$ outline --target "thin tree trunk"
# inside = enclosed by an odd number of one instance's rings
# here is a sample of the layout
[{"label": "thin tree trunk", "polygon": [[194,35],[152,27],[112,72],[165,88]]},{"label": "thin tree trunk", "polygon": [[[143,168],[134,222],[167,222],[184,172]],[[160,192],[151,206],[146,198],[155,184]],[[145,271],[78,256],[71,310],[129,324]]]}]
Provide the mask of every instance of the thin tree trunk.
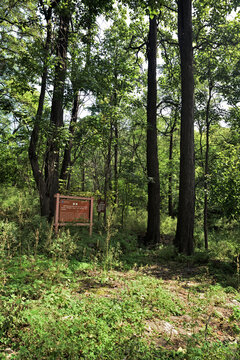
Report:
[{"label": "thin tree trunk", "polygon": [[67,177],[67,182],[66,189],[69,190],[70,190],[71,178],[71,171],[69,171]]},{"label": "thin tree trunk", "polygon": [[148,186],[148,215],[147,232],[145,238],[145,242],[147,245],[152,244],[156,244],[160,242],[160,193],[159,170],[158,156],[157,133],[157,127],[156,123],[157,119],[157,89],[156,76],[157,54],[157,24],[156,15],[152,18],[150,18],[148,44],[147,50],[148,66],[148,84],[147,107],[147,164]]},{"label": "thin tree trunk", "polygon": [[82,184],[81,188],[84,193],[85,189],[85,166],[84,161],[83,159],[82,168],[82,182],[81,186]]},{"label": "thin tree trunk", "polygon": [[173,178],[172,180],[173,167],[172,163],[173,157],[173,135],[175,130],[177,118],[177,110],[176,108],[174,118],[174,122],[171,128],[170,132],[169,151],[169,166],[170,166],[168,178],[168,212],[169,216],[173,218],[173,202],[172,183]]},{"label": "thin tree trunk", "polygon": [[[80,91],[76,83],[72,82],[73,86],[74,94],[72,110],[71,119],[69,127],[69,131],[70,137],[65,147],[63,160],[61,170],[60,179],[65,180],[70,179],[70,172],[69,168],[71,164],[71,153],[73,146],[73,138],[75,130],[75,125],[77,122],[78,115],[80,104]],[[87,73],[90,62],[91,48],[91,42],[93,34],[92,33],[92,20],[91,15],[88,20],[87,44],[85,70]],[[67,183],[67,188],[69,191],[70,182],[69,180]],[[84,184],[83,187],[84,189]]]},{"label": "thin tree trunk", "polygon": [[203,125],[199,124],[199,129],[200,141],[199,139],[200,145],[199,143],[200,147],[200,158],[202,159],[200,159],[202,167],[203,168],[204,168],[204,164],[203,153],[203,146],[202,142],[203,136],[202,126]]},{"label": "thin tree trunk", "polygon": [[[105,172],[104,191],[104,199],[106,205],[107,203],[107,193],[109,189],[109,187],[111,176],[111,157],[112,149],[113,131],[113,125],[111,121],[110,126],[110,132],[108,142],[108,148],[107,157],[105,165]],[[104,223],[106,226],[106,207],[105,205],[104,218]]]},{"label": "thin tree trunk", "polygon": [[169,159],[170,169],[168,179],[168,212],[170,217],[173,217],[173,208],[172,191],[172,167],[173,149],[173,130],[171,130],[170,134],[169,151]]},{"label": "thin tree trunk", "polygon": [[206,110],[206,141],[205,162],[204,183],[204,236],[205,248],[207,251],[208,247],[208,186],[209,166],[209,136],[210,122],[209,118],[210,112],[210,107],[212,95],[212,88],[213,87],[209,86],[209,95]]},{"label": "thin tree trunk", "polygon": [[194,225],[195,199],[195,172],[194,149],[194,120],[193,116],[194,102],[194,90],[193,67],[192,33],[192,0],[178,0],[178,32],[181,63],[181,88],[182,96],[181,119],[180,153],[180,174],[179,197],[178,219],[176,235],[174,243],[180,253],[181,252],[191,256],[194,250],[194,243],[193,239]]},{"label": "thin tree trunk", "polygon": [[117,120],[115,120],[114,131],[114,142],[115,140],[114,149],[114,184],[115,198],[114,196],[115,204],[119,203],[118,202],[118,150],[119,140],[118,127]]},{"label": "thin tree trunk", "polygon": [[[118,122],[117,116],[114,110],[113,118],[114,136],[114,203],[117,204],[118,202],[118,153],[119,141]],[[115,75],[115,89],[113,95],[113,105],[115,109],[116,109],[118,102],[117,92],[116,87],[117,89],[117,84],[118,76],[116,72],[115,71],[114,77]]]},{"label": "thin tree trunk", "polygon": [[[208,249],[208,193],[207,195],[208,187],[207,181],[208,171],[208,151],[209,149],[207,143],[206,152],[205,162],[204,187],[204,237],[205,249]],[[207,126],[206,138],[206,142],[208,143],[209,131],[209,126]]]}]

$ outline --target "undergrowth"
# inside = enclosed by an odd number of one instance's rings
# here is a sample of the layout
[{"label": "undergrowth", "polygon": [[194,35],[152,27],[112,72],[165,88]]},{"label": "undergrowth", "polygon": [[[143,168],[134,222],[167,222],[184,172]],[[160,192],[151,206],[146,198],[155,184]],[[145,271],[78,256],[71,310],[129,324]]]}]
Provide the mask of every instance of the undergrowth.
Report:
[{"label": "undergrowth", "polygon": [[[137,234],[130,228],[124,230],[114,223],[114,217],[109,218],[106,230],[99,223],[91,238],[86,229],[72,228],[62,229],[55,235],[53,226],[38,215],[37,203],[33,195],[10,189],[1,193],[0,228],[0,359],[133,359],[164,359],[196,360],[201,359],[240,359],[239,339],[240,329],[239,260],[238,227],[228,228],[228,239],[224,229],[210,233],[210,251],[203,251],[199,245],[194,255],[190,257],[176,254],[174,247],[170,244],[160,245],[149,250],[138,243]],[[148,327],[156,323],[159,329],[164,325],[172,326],[174,321],[191,330],[181,335],[178,343],[174,342],[174,337],[159,330],[149,332]],[[166,218],[164,225],[166,239],[170,239],[174,232],[176,222]],[[225,336],[221,327],[223,322],[228,335]],[[235,336],[235,341],[226,340]],[[182,320],[187,316],[188,321]]]}]

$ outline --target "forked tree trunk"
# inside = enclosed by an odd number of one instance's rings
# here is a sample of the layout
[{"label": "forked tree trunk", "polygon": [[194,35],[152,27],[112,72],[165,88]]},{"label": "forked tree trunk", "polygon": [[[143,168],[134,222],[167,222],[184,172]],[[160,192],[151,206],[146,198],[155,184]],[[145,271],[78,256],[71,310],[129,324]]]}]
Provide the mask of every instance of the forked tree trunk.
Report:
[{"label": "forked tree trunk", "polygon": [[[65,180],[67,189],[68,191],[70,188],[71,169],[70,168],[74,163],[76,159],[73,162],[71,159],[71,154],[74,143],[73,139],[75,131],[75,126],[78,120],[78,115],[80,104],[80,91],[78,81],[76,82],[72,81],[73,90],[74,94],[73,101],[71,117],[69,128],[69,133],[70,137],[68,141],[65,146],[63,159],[60,176],[60,179]],[[91,15],[88,20],[87,43],[85,70],[87,72],[90,65],[91,43],[93,35],[92,30],[92,20]],[[82,183],[82,189],[84,189],[84,183]],[[84,177],[81,181],[85,181]],[[75,58],[76,64],[77,62]],[[83,173],[84,175],[84,168]]]},{"label": "forked tree trunk", "polygon": [[160,243],[160,194],[159,171],[158,155],[157,134],[157,91],[156,74],[157,52],[157,20],[155,15],[153,18],[150,18],[148,43],[147,49],[148,67],[148,84],[147,107],[147,164],[148,186],[148,215],[147,232],[145,238],[146,245],[155,244]]},{"label": "forked tree trunk", "polygon": [[41,216],[49,216],[49,199],[46,195],[47,190],[43,172],[40,168],[39,164],[39,160],[37,152],[37,148],[39,139],[39,134],[43,111],[46,90],[48,71],[48,59],[51,43],[51,26],[52,8],[51,7],[45,12],[45,16],[47,23],[47,32],[45,46],[45,55],[43,69],[40,93],[37,112],[35,121],[33,129],[31,136],[30,141],[28,152],[34,178],[38,189],[40,201],[40,210]]},{"label": "forked tree trunk", "polygon": [[36,119],[30,141],[29,150],[29,157],[31,164],[34,178],[36,182],[40,198],[40,207],[41,215],[49,218],[50,220],[53,217],[55,204],[54,195],[58,191],[59,167],[59,130],[63,124],[63,95],[66,72],[67,49],[68,41],[68,33],[70,17],[69,9],[60,10],[59,16],[60,22],[57,43],[57,63],[55,67],[55,75],[51,110],[50,121],[50,134],[47,143],[47,149],[45,161],[45,174],[39,166],[39,161],[37,153],[37,149],[39,137],[40,123],[42,119],[43,109],[47,82],[48,68],[47,64],[51,42],[51,26],[52,8],[57,7],[60,1],[53,1],[47,12],[45,9],[44,11],[47,22],[47,33],[45,49],[46,54],[42,77],[42,82]]},{"label": "forked tree trunk", "polygon": [[194,249],[194,243],[193,239],[194,225],[195,199],[195,175],[194,152],[194,120],[193,116],[194,102],[193,58],[192,41],[192,0],[178,0],[178,34],[180,51],[181,65],[181,90],[182,96],[181,119],[180,155],[180,174],[179,197],[179,203],[177,229],[174,243],[178,250],[178,251],[189,255],[193,253]]},{"label": "forked tree trunk", "polygon": [[55,75],[50,120],[50,135],[48,139],[45,171],[45,175],[47,190],[47,195],[49,198],[49,220],[54,216],[55,208],[55,202],[54,195],[58,192],[59,184],[59,157],[60,145],[59,134],[60,130],[63,126],[63,105],[64,89],[67,65],[67,53],[68,39],[70,15],[68,9],[65,9],[60,12],[60,22],[57,43],[57,63],[55,67]]}]

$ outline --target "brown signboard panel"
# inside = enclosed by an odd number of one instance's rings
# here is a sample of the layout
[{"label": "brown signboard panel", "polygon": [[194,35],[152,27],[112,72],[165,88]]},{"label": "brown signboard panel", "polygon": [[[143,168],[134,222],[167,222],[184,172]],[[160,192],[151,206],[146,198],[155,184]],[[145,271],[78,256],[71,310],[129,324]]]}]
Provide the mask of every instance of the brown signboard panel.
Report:
[{"label": "brown signboard panel", "polygon": [[55,196],[56,200],[55,215],[55,231],[57,234],[59,226],[64,226],[69,224],[79,226],[89,226],[89,231],[90,235],[92,234],[93,220],[93,205],[94,199],[93,197],[89,198],[81,197],[70,196],[60,195],[58,192]]},{"label": "brown signboard panel", "polygon": [[60,199],[59,206],[59,222],[89,222],[90,218],[90,202],[88,201],[83,201],[68,199]]}]

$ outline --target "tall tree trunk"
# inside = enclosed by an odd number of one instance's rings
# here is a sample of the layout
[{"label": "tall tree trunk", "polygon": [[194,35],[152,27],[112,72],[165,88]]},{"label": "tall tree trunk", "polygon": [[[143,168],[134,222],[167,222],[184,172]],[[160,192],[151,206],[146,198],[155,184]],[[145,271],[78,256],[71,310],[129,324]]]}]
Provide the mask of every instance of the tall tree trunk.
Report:
[{"label": "tall tree trunk", "polygon": [[[70,186],[71,170],[68,168],[76,161],[71,161],[71,154],[73,146],[73,138],[75,130],[75,126],[77,122],[78,118],[78,114],[80,105],[80,91],[78,81],[72,81],[73,90],[74,94],[73,101],[71,117],[69,128],[70,137],[65,147],[63,160],[61,169],[60,178],[63,180],[67,181],[67,190],[69,190]],[[85,72],[87,72],[90,65],[91,45],[93,35],[92,30],[92,18],[89,12],[88,24],[87,29],[87,46],[86,55]],[[76,59],[73,68],[74,72],[74,67],[78,63]],[[82,184],[82,188],[84,188],[84,184]],[[83,171],[84,174],[84,168]]]},{"label": "tall tree trunk", "polygon": [[194,225],[195,199],[195,172],[194,149],[194,120],[193,116],[194,102],[194,90],[193,67],[192,33],[192,0],[178,0],[178,34],[180,51],[181,65],[181,90],[182,96],[181,119],[180,155],[180,174],[179,197],[179,203],[177,229],[174,243],[180,253],[182,252],[188,255],[192,254],[194,250],[194,243],[193,239]]},{"label": "tall tree trunk", "polygon": [[206,127],[206,142],[205,161],[204,182],[204,235],[205,249],[208,249],[208,186],[209,166],[209,137],[210,121],[209,117],[210,113],[210,107],[212,95],[212,87],[213,86],[209,85],[209,93],[206,110],[206,121],[205,119]]},{"label": "tall tree trunk", "polygon": [[169,164],[170,170],[169,168],[168,183],[168,215],[173,218],[173,198],[172,185],[173,175],[172,177],[173,171],[173,167],[172,163],[173,157],[173,135],[175,130],[177,119],[177,112],[178,110],[176,108],[174,116],[174,121],[172,126],[170,130],[169,152]]},{"label": "tall tree trunk", "polygon": [[118,104],[117,87],[118,75],[116,71],[114,75],[115,79],[115,87],[112,100],[114,109],[113,118],[114,138],[114,203],[117,204],[118,202],[118,164],[119,146],[119,137],[118,120],[117,116],[116,111],[115,111]]},{"label": "tall tree trunk", "polygon": [[40,126],[42,118],[46,89],[48,72],[48,60],[49,52],[51,44],[51,25],[52,9],[50,6],[45,12],[45,16],[47,23],[47,32],[45,46],[45,54],[42,77],[40,94],[39,99],[37,112],[35,121],[33,129],[31,136],[30,141],[28,152],[34,178],[38,189],[40,201],[40,210],[41,216],[48,216],[49,212],[49,199],[46,195],[46,185],[43,173],[40,169],[39,164],[39,159],[37,153],[37,149],[39,138],[39,134]]},{"label": "tall tree trunk", "polygon": [[159,170],[158,156],[157,133],[157,128],[156,124],[157,116],[157,90],[156,75],[157,53],[157,23],[156,16],[149,19],[149,31],[147,51],[148,65],[148,84],[147,107],[147,164],[148,186],[148,215],[147,232],[145,238],[145,242],[147,245],[152,244],[156,244],[160,242],[160,193]]},{"label": "tall tree trunk", "polygon": [[82,182],[81,187],[81,189],[84,193],[85,189],[85,165],[84,160],[83,158],[82,167],[82,179],[81,184]]},{"label": "tall tree trunk", "polygon": [[55,77],[54,81],[53,94],[50,118],[50,136],[48,140],[47,154],[46,159],[45,174],[47,190],[47,194],[49,198],[49,220],[54,216],[55,208],[55,202],[54,195],[58,192],[59,182],[59,152],[60,148],[59,139],[59,131],[63,126],[63,105],[64,89],[67,65],[67,53],[68,39],[70,16],[68,9],[59,9],[60,13],[59,15],[60,21],[57,43],[57,63],[55,69]]},{"label": "tall tree trunk", "polygon": [[168,180],[168,215],[171,217],[173,217],[173,202],[172,197],[173,199],[172,192],[172,168],[173,150],[173,130],[172,128],[170,134],[169,151],[169,164],[170,166]]},{"label": "tall tree trunk", "polygon": [[198,122],[199,140],[199,144],[200,158],[199,160],[202,167],[204,170],[204,166],[203,149],[203,125],[200,120],[200,119],[196,122]]},{"label": "tall tree trunk", "polygon": [[73,145],[73,138],[75,127],[75,125],[77,122],[78,113],[80,104],[79,97],[79,92],[75,91],[72,110],[71,118],[69,127],[69,131],[70,137],[65,147],[63,160],[61,169],[60,178],[63,180],[67,180],[69,176],[68,176],[70,171],[69,168],[71,164],[71,152]]},{"label": "tall tree trunk", "polygon": [[[106,161],[105,166],[105,171],[104,190],[104,199],[106,205],[107,202],[107,192],[108,192],[111,179],[111,156],[112,150],[113,132],[113,125],[111,120],[110,125],[110,132],[108,142],[108,148]],[[106,207],[105,205],[104,217],[104,223],[106,226]]]},{"label": "tall tree trunk", "polygon": [[114,187],[115,195],[114,200],[116,205],[118,202],[118,153],[119,139],[118,126],[117,119],[115,119],[114,130],[114,142],[115,140],[114,149]]}]

